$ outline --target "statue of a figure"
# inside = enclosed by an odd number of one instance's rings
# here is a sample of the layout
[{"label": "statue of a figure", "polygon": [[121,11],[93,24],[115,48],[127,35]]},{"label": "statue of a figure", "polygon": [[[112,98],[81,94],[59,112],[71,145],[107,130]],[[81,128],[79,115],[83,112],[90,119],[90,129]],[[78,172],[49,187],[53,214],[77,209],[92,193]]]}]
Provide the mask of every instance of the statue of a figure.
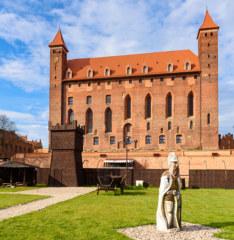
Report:
[{"label": "statue of a figure", "polygon": [[157,226],[157,230],[162,231],[166,231],[171,228],[176,228],[180,230],[181,228],[181,195],[180,193],[181,185],[178,162],[176,154],[172,151],[168,156],[168,161],[169,169],[162,174],[160,182],[159,194],[158,201],[158,205],[156,217]]}]

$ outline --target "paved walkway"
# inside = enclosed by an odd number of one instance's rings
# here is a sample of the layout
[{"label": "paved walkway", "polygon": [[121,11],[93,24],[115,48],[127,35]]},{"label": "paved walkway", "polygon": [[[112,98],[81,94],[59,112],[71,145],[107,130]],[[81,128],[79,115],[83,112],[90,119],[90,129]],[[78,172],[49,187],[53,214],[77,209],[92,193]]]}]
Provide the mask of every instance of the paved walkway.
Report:
[{"label": "paved walkway", "polygon": [[54,204],[68,200],[78,196],[86,194],[96,190],[96,188],[90,187],[62,187],[54,188],[56,187],[52,187],[48,188],[42,188],[11,193],[9,194],[25,194],[40,195],[44,195],[51,196],[50,198],[39,200],[25,204],[15,206],[0,210],[0,221],[9,218],[40,210]]}]

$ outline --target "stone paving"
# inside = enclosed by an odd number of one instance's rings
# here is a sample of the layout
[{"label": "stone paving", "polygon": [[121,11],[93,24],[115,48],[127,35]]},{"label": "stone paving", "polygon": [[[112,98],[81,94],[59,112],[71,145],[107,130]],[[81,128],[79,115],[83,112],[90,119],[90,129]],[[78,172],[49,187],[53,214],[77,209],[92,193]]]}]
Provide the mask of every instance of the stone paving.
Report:
[{"label": "stone paving", "polygon": [[[28,203],[14,206],[4,209],[0,210],[0,221],[9,218],[40,210],[54,204],[68,200],[78,196],[86,194],[96,190],[96,188],[92,187],[51,187],[47,188],[41,188],[30,190],[23,191],[19,192],[9,193],[12,194],[22,194],[43,195],[50,196],[49,198],[35,201]],[[5,193],[0,193],[3,194]]]},{"label": "stone paving", "polygon": [[221,230],[214,228],[208,227],[196,224],[187,223],[183,223],[182,227],[182,231],[177,231],[176,229],[172,229],[167,232],[160,232],[156,230],[156,226],[154,225],[147,225],[141,226],[122,229],[117,230],[126,235],[130,238],[136,240],[220,240],[220,239],[213,236],[213,234],[218,232]]}]

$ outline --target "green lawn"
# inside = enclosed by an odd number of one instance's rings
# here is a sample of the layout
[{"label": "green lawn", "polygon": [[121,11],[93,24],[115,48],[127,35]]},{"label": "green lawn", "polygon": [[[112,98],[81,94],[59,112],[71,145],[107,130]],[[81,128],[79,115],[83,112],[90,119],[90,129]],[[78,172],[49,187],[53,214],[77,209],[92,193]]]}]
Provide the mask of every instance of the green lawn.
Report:
[{"label": "green lawn", "polygon": [[[152,188],[147,190],[129,190],[123,195],[114,196],[113,192],[107,193],[101,192],[99,196],[93,193],[70,200],[47,208],[41,211],[14,218],[0,222],[0,239],[8,240],[12,239],[17,240],[68,240],[72,239],[87,240],[111,240],[116,239],[118,240],[129,239],[123,235],[117,233],[116,229],[126,227],[147,224],[155,224],[155,214],[157,203],[157,190]],[[214,190],[185,190],[183,193],[183,221],[198,223],[221,228],[224,230],[218,237],[230,239],[234,239],[234,190],[223,190],[218,189]]]},{"label": "green lawn", "polygon": [[32,195],[20,194],[0,194],[0,209],[6,208],[12,206],[20,204],[22,204],[30,202],[41,199],[47,198],[47,196]]},{"label": "green lawn", "polygon": [[0,192],[15,192],[29,190],[35,189],[43,187],[45,187],[45,185],[38,185],[34,186],[20,186],[12,188],[4,187],[0,187]]}]

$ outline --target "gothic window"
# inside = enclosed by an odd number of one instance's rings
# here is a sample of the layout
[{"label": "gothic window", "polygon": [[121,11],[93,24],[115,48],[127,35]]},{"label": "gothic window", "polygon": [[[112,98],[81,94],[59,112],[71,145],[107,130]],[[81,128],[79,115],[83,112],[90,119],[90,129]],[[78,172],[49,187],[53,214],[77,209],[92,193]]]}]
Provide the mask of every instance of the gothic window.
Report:
[{"label": "gothic window", "polygon": [[159,144],[165,144],[165,135],[160,135],[159,138]]},{"label": "gothic window", "polygon": [[131,98],[128,94],[125,98],[124,107],[124,114],[125,112],[124,117],[125,120],[131,118]]},{"label": "gothic window", "polygon": [[150,122],[147,122],[147,125],[146,128],[148,132],[150,129]]},{"label": "gothic window", "polygon": [[91,109],[89,108],[86,112],[86,133],[92,133],[93,129],[93,113]]},{"label": "gothic window", "polygon": [[189,117],[194,115],[194,98],[192,90],[188,95],[187,100],[187,105],[188,103],[187,107],[188,111],[188,115]]},{"label": "gothic window", "polygon": [[168,64],[167,69],[168,72],[173,72],[173,64]]},{"label": "gothic window", "polygon": [[110,104],[111,102],[111,95],[106,95],[106,104]]},{"label": "gothic window", "polygon": [[176,144],[181,144],[182,142],[182,135],[176,135]]},{"label": "gothic window", "polygon": [[148,134],[145,138],[145,144],[151,144],[151,136],[149,135]]},{"label": "gothic window", "polygon": [[68,97],[68,105],[73,105],[73,97]]},{"label": "gothic window", "polygon": [[169,121],[168,124],[168,130],[171,130],[172,126],[171,125],[171,121]]},{"label": "gothic window", "polygon": [[172,97],[171,93],[168,93],[166,97],[166,117],[171,117],[172,115]]},{"label": "gothic window", "polygon": [[105,132],[111,132],[112,130],[112,112],[110,108],[107,108],[105,111]]},{"label": "gothic window", "polygon": [[190,121],[189,124],[189,128],[192,129],[193,129],[193,121]]},{"label": "gothic window", "polygon": [[72,109],[69,109],[68,114],[68,123],[71,124],[74,120],[74,113]]},{"label": "gothic window", "polygon": [[210,113],[208,113],[207,116],[207,125],[210,125]]},{"label": "gothic window", "polygon": [[[130,140],[131,138],[131,128],[132,128],[131,124],[127,123],[127,125],[126,123],[123,129],[123,146],[125,147],[127,140],[127,139]],[[128,142],[129,144],[129,141]]]},{"label": "gothic window", "polygon": [[145,98],[145,118],[150,118],[151,116],[151,97],[149,93]]},{"label": "gothic window", "polygon": [[92,102],[92,96],[87,96],[86,99],[86,104],[91,104]]}]

